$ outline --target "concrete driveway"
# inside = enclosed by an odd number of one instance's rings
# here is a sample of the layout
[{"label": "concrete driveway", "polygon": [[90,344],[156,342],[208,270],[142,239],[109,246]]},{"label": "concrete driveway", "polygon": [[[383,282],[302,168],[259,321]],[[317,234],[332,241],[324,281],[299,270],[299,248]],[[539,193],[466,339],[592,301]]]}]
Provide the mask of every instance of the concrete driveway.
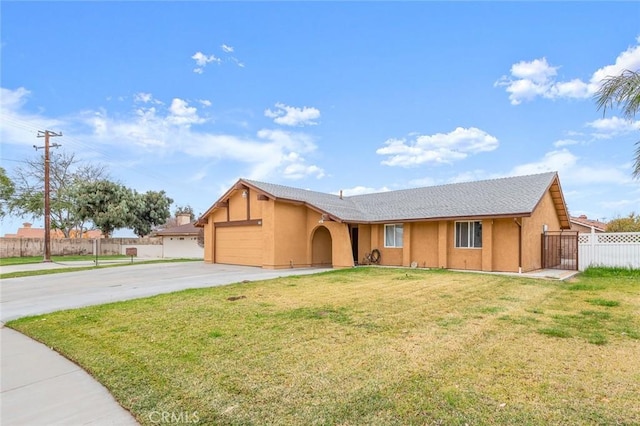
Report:
[{"label": "concrete driveway", "polygon": [[193,288],[211,287],[244,281],[253,281],[274,278],[283,276],[316,273],[323,269],[297,269],[267,270],[253,267],[213,264],[206,264],[202,262],[144,264],[20,278],[3,279],[0,285],[0,321],[4,322],[25,316],[52,312],[59,310],[132,299]]},{"label": "concrete driveway", "polygon": [[[321,269],[264,270],[259,268],[205,264],[201,262],[188,262],[127,266],[2,280],[0,284],[0,320],[4,322],[24,316],[46,313],[58,310],[132,299],[191,288],[218,286],[237,282],[268,279],[283,276],[316,273]],[[0,423],[6,425],[137,425],[136,420],[116,402],[106,389],[81,368],[45,346],[13,330],[3,327],[0,331],[1,340]]]}]

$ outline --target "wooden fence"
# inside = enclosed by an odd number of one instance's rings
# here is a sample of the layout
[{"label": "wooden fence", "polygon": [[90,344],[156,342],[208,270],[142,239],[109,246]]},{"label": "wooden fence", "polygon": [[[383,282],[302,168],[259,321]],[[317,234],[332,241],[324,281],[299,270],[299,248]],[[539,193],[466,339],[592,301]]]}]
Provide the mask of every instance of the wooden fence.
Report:
[{"label": "wooden fence", "polygon": [[579,269],[582,271],[591,266],[622,267],[636,269],[640,269],[640,232],[622,233],[593,233],[580,233],[578,239],[578,258]]}]

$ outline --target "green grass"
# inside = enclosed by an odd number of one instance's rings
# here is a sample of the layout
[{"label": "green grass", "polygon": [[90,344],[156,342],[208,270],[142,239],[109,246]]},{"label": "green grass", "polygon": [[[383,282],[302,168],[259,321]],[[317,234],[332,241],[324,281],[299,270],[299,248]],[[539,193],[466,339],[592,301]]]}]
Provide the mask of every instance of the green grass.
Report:
[{"label": "green grass", "polygon": [[[202,261],[202,259],[155,259],[157,260],[141,261],[136,261],[133,263],[126,262],[114,263],[98,263],[98,266],[89,266],[73,267],[49,269],[44,269],[25,271],[20,271],[5,273],[0,273],[0,279],[6,279],[22,277],[56,274],[96,269],[100,268],[117,267],[146,264],[163,263],[189,262],[192,261]],[[108,262],[108,258],[103,260]]]},{"label": "green grass", "polygon": [[640,279],[640,269],[636,269],[616,267],[591,267],[587,269],[581,274],[585,277],[595,277],[610,278],[615,277],[623,279]]},{"label": "green grass", "polygon": [[[43,256],[32,256],[28,257],[16,257],[0,258],[0,266],[4,266],[28,264],[33,264],[42,263],[43,259]],[[73,255],[69,256],[52,256],[51,259],[54,262],[58,262],[60,263],[72,261],[95,261],[95,256],[91,255]],[[129,256],[121,255],[111,255],[107,256],[99,256],[98,258],[99,262],[104,261],[125,259]]]},{"label": "green grass", "polygon": [[597,298],[593,299],[588,299],[587,302],[594,305],[601,306],[611,307],[615,307],[620,305],[620,302],[611,300],[608,300],[600,298]]},{"label": "green grass", "polygon": [[[183,292],[21,319],[7,324],[47,344],[90,371],[143,426],[155,424],[149,414],[159,411],[196,414],[201,425],[357,425],[640,424],[640,361],[640,281],[598,276],[581,276],[568,283],[481,274],[366,267]],[[619,305],[601,304],[592,300],[619,301]],[[579,293],[570,288],[577,284],[585,285]]]}]

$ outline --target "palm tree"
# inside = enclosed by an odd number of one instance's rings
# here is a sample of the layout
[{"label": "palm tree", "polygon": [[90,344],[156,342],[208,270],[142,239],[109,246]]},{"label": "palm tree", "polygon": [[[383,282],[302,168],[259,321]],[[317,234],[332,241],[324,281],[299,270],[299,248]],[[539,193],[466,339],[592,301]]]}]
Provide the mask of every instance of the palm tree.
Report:
[{"label": "palm tree", "polygon": [[[595,95],[595,99],[599,110],[602,109],[604,114],[607,108],[611,108],[615,105],[621,107],[624,117],[632,121],[640,108],[640,72],[628,70],[624,70],[619,76],[610,76],[604,79],[600,88]],[[640,141],[637,141],[634,156],[634,165],[633,176],[640,179]]]}]

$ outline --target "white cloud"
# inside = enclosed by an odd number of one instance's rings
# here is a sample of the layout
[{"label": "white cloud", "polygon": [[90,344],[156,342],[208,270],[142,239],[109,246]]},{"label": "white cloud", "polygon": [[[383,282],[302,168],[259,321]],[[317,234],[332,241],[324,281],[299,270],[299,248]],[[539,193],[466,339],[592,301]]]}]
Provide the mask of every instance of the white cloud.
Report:
[{"label": "white cloud", "polygon": [[183,100],[178,98],[174,98],[169,109],[171,114],[167,117],[168,121],[174,124],[182,125],[186,125],[202,123],[206,120],[198,116],[197,112],[197,108],[188,106],[187,102]]},{"label": "white cloud", "polygon": [[191,57],[196,63],[196,68],[193,70],[195,73],[202,74],[207,64],[214,62],[219,64],[221,63],[221,59],[212,54],[213,55],[207,55],[199,51]]},{"label": "white cloud", "polygon": [[202,105],[206,107],[210,107],[212,104],[212,102],[208,100],[198,100],[198,102]]},{"label": "white cloud", "polygon": [[557,74],[557,67],[551,67],[545,58],[541,58],[530,62],[522,61],[515,64],[511,67],[511,74],[515,77],[525,80],[529,80],[537,84],[542,84],[546,82]]},{"label": "white cloud", "polygon": [[494,179],[500,177],[499,175],[495,174],[490,174],[483,170],[474,170],[472,171],[467,171],[459,173],[453,177],[449,179],[447,183],[456,183],[469,182],[488,179]]},{"label": "white cloud", "polygon": [[617,57],[615,63],[601,68],[599,70],[595,71],[591,78],[590,83],[596,86],[595,92],[601,81],[607,77],[618,75],[625,70],[631,70],[635,71],[640,69],[640,36],[636,40],[637,46],[631,46]]},{"label": "white cloud", "polygon": [[[379,188],[368,187],[362,186],[355,186],[355,187],[343,189],[342,192],[343,196],[353,196],[374,193],[387,192],[391,190],[386,186]],[[332,193],[335,195],[339,195],[340,191]]]},{"label": "white cloud", "polygon": [[0,127],[0,139],[3,144],[18,144],[31,146],[35,144],[38,131],[50,130],[55,131],[59,131],[68,127],[66,120],[50,118],[41,113],[36,114],[24,111],[23,108],[28,101],[31,92],[24,87],[20,87],[14,90],[0,87],[0,120],[2,124]]},{"label": "white cloud", "polygon": [[275,123],[280,125],[293,126],[316,125],[317,123],[315,120],[320,117],[320,112],[318,109],[311,107],[306,107],[299,108],[288,106],[282,103],[275,103],[276,110],[266,109],[264,113],[265,117],[273,118]]},{"label": "white cloud", "polygon": [[321,178],[325,176],[324,170],[314,165],[307,165],[303,163],[296,163],[290,164],[284,168],[283,173],[283,177],[289,179],[301,179],[308,176],[314,176],[318,178]]},{"label": "white cloud", "polygon": [[630,182],[630,173],[618,165],[614,166],[603,163],[599,163],[596,165],[587,165],[580,162],[578,157],[566,149],[547,152],[541,160],[516,166],[507,174],[510,176],[527,175],[555,171],[559,172],[562,183],[577,186],[586,186],[596,184],[625,184]]},{"label": "white cloud", "polygon": [[200,182],[204,180],[207,176],[207,174],[205,170],[201,170],[188,177],[187,180],[189,182]]},{"label": "white cloud", "polygon": [[223,44],[222,43],[221,48],[225,53],[232,53],[234,52],[234,48],[231,46],[225,45],[227,44]]},{"label": "white cloud", "polygon": [[593,136],[600,139],[607,139],[616,136],[630,133],[635,131],[640,130],[640,121],[632,121],[613,116],[615,117],[599,119],[587,123],[587,126],[592,128],[596,131]]},{"label": "white cloud", "polygon": [[563,139],[555,142],[553,143],[554,147],[558,148],[566,146],[575,145],[580,143],[580,142],[573,139]]},{"label": "white cloud", "polygon": [[[152,94],[143,92],[137,92],[139,93],[135,93],[133,98],[135,103],[140,103],[151,104],[162,105],[162,102],[154,98]],[[118,100],[124,100],[124,98],[122,98]]]},{"label": "white cloud", "polygon": [[[264,180],[280,178],[297,179],[308,177],[322,178],[326,174],[321,167],[312,163],[311,158],[317,150],[313,137],[307,133],[264,128],[250,135],[244,131],[242,136],[218,132],[209,118],[199,114],[198,109],[183,99],[175,98],[169,103],[155,105],[133,103],[134,108],[128,113],[113,114],[104,109],[83,111],[65,118],[65,122],[40,115],[33,115],[23,112],[30,92],[25,89],[10,90],[2,88],[0,93],[1,117],[0,135],[3,143],[26,144],[30,147],[35,143],[38,130],[64,130],[63,145],[69,149],[96,154],[99,161],[112,164],[119,169],[143,167],[157,164],[160,168],[164,158],[180,155],[199,160],[209,160],[207,169],[191,170],[182,179],[196,181],[203,178],[208,168],[217,163],[233,167],[239,175],[252,179]],[[154,99],[152,95],[139,96],[139,101]]]},{"label": "white cloud", "polygon": [[31,92],[23,87],[19,87],[18,89],[12,90],[4,88],[0,88],[0,110],[3,114],[9,111],[17,110],[27,103],[27,99],[31,93]]},{"label": "white cloud", "polygon": [[390,139],[385,142],[385,146],[376,150],[377,154],[390,157],[381,163],[391,166],[411,167],[426,163],[449,163],[466,158],[470,154],[492,151],[498,147],[499,143],[497,138],[477,128],[463,128],[459,127],[447,134],[440,133],[432,135],[419,135],[410,141],[403,139]]},{"label": "white cloud", "polygon": [[603,79],[609,76],[619,75],[624,70],[640,70],[640,38],[637,38],[637,43],[618,55],[614,64],[605,66],[592,73],[589,81],[584,81],[579,78],[574,78],[567,81],[557,81],[557,74],[558,66],[551,66],[544,57],[529,62],[523,61],[514,64],[511,68],[509,76],[502,76],[493,86],[504,87],[509,94],[510,103],[514,105],[540,97],[551,99],[564,98],[584,99],[592,97],[598,90]]},{"label": "white cloud", "polygon": [[611,201],[601,203],[602,207],[611,210],[615,209],[626,210],[633,212],[638,213],[638,206],[640,206],[640,197],[633,199],[627,199]]}]

